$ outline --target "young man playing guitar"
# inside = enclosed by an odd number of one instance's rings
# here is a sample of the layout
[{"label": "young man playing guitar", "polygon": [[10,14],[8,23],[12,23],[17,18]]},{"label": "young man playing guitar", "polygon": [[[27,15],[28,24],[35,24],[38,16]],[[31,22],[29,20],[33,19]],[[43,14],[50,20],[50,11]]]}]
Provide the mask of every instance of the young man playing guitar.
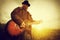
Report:
[{"label": "young man playing guitar", "polygon": [[22,7],[18,7],[13,10],[11,14],[11,19],[9,23],[8,24],[8,28],[7,26],[8,33],[12,36],[12,40],[32,40],[31,29],[31,25],[34,21],[31,16],[31,15],[27,10],[29,6],[30,8],[30,5],[28,1],[26,0],[23,2],[22,3]]},{"label": "young man playing guitar", "polygon": [[[30,13],[27,11],[28,7],[30,7],[30,5],[28,1],[26,0],[23,2],[22,3],[22,7],[18,7],[13,10],[11,14],[11,20],[8,25],[8,29],[7,29],[9,34],[13,37],[15,37],[16,35],[16,37],[20,36],[20,40],[31,40],[31,25],[28,25],[29,22],[33,22],[33,20]],[[19,40],[15,38],[16,39],[13,38],[13,40]],[[27,39],[27,37],[28,37],[28,38]]]}]

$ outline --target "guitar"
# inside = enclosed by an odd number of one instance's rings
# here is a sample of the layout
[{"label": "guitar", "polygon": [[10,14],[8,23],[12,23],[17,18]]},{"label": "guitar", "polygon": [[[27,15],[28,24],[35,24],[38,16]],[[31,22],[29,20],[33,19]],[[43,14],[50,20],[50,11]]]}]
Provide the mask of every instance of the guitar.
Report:
[{"label": "guitar", "polygon": [[[24,28],[20,28],[20,26],[16,24],[13,20],[11,20],[8,25],[7,29],[9,34],[12,36],[16,36],[20,34],[24,31]],[[39,24],[39,20],[38,22],[34,22],[30,23],[29,21],[28,25],[37,24]]]}]

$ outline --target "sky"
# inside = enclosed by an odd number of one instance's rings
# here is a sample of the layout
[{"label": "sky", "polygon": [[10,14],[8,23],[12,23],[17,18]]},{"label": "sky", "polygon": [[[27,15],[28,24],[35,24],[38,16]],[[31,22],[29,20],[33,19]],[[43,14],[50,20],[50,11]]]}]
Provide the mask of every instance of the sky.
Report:
[{"label": "sky", "polygon": [[[60,5],[59,7],[59,1],[57,0],[28,0],[31,5],[28,9],[28,10],[32,16],[32,17],[34,20],[38,20],[42,21],[40,24],[36,25],[32,25],[33,27],[40,26],[37,28],[41,27],[39,28],[60,28],[59,24],[60,25],[59,23],[60,21],[59,15],[60,17],[59,12],[60,12],[59,9]],[[1,4],[0,9],[0,23],[6,23],[11,19],[11,15],[10,15],[13,10],[14,9],[19,6],[21,7],[23,5],[21,3],[25,0],[0,0],[0,6]]]},{"label": "sky", "polygon": [[[51,35],[49,34],[53,32],[48,29],[60,29],[60,8],[59,10],[60,6],[60,1],[58,0],[28,0],[31,5],[28,9],[28,10],[32,16],[33,19],[41,22],[41,23],[36,25],[32,25],[32,34],[34,38],[40,39],[40,37],[45,37],[49,35]],[[17,7],[20,6],[21,8],[22,4],[21,3],[25,0],[0,0],[0,23],[3,24],[7,23],[10,19],[11,21],[11,15],[10,15],[13,10]]]}]

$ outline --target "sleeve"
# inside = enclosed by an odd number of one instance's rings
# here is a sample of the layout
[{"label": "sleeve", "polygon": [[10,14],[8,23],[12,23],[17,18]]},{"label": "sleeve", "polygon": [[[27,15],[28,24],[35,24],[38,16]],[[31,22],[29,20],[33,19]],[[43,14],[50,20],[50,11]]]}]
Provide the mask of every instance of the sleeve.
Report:
[{"label": "sleeve", "polygon": [[28,11],[28,18],[32,23],[34,21],[30,13]]},{"label": "sleeve", "polygon": [[17,8],[16,9],[15,8],[11,14],[11,16],[12,20],[20,26],[23,21],[18,14],[20,10],[21,9]]}]

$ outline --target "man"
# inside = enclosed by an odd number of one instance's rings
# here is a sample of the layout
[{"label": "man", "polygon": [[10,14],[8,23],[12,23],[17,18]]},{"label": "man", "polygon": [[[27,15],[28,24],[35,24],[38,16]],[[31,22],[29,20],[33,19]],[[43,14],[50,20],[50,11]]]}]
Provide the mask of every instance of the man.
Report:
[{"label": "man", "polygon": [[[33,20],[29,12],[27,10],[29,6],[30,8],[30,5],[28,1],[26,0],[23,2],[22,3],[22,7],[18,7],[12,11],[14,12],[11,13],[11,17],[14,22],[20,26],[20,30],[21,29],[25,31],[20,35],[19,35],[21,39],[19,40],[31,40],[31,36],[32,38],[31,33],[31,25],[29,23],[33,22]],[[21,37],[21,35],[22,35],[22,36]],[[23,38],[22,39],[22,37],[23,37]]]}]

